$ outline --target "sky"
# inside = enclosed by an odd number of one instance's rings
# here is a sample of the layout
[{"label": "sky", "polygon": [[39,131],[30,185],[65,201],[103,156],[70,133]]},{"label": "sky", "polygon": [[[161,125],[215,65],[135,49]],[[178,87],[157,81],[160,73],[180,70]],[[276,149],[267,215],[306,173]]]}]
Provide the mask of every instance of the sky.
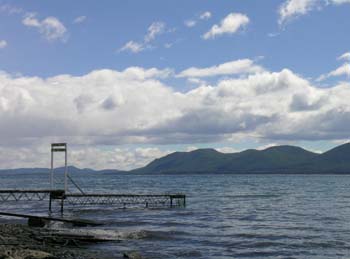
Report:
[{"label": "sky", "polygon": [[350,17],[350,0],[234,0],[120,1],[66,0],[54,1],[34,0],[0,1],[0,168],[37,167],[50,167],[50,142],[67,142],[69,146],[69,164],[97,169],[112,168],[126,170],[143,166],[154,159],[176,151],[189,151],[199,148],[214,148],[221,152],[238,152],[249,148],[262,149],[276,145],[297,145],[314,152],[323,152],[349,140],[350,124]]}]

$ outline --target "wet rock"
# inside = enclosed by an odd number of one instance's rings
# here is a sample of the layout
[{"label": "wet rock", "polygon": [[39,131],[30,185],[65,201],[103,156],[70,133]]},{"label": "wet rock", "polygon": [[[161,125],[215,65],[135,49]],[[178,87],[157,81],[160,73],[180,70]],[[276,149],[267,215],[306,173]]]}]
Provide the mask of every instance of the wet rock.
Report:
[{"label": "wet rock", "polygon": [[123,258],[132,259],[144,259],[146,258],[142,257],[140,253],[136,251],[132,251],[128,252],[124,252],[123,254]]},{"label": "wet rock", "polygon": [[14,259],[14,258],[7,254],[1,254],[0,257],[0,259]]},{"label": "wet rock", "polygon": [[33,227],[45,227],[45,226],[47,222],[44,219],[32,217],[28,219],[28,226]]}]

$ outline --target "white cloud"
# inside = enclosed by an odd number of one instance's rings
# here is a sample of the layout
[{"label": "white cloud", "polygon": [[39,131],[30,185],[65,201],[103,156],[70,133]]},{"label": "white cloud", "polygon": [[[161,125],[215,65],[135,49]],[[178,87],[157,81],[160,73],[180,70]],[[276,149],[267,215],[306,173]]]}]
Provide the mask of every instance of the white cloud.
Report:
[{"label": "white cloud", "polygon": [[[67,144],[69,145],[69,154],[68,161],[69,165],[73,165],[80,168],[107,169],[111,169],[128,170],[144,166],[155,159],[171,153],[171,151],[164,151],[157,148],[149,148],[149,147],[130,149],[132,148],[110,148],[106,149],[97,147],[85,146],[76,146]],[[1,169],[20,168],[49,168],[50,164],[48,152],[49,148],[49,143],[47,143],[32,147],[4,147],[0,146],[0,159]],[[58,155],[55,160],[55,166],[59,167],[64,165],[63,156],[61,157]]]},{"label": "white cloud", "polygon": [[223,34],[233,34],[237,32],[240,29],[244,27],[250,22],[249,18],[245,14],[237,13],[231,13],[225,17],[220,23],[221,24],[216,24],[207,32],[202,36],[205,39],[212,39]]},{"label": "white cloud", "polygon": [[217,151],[223,153],[235,153],[240,151],[232,147],[219,147],[221,148],[216,148]]},{"label": "white cloud", "polygon": [[349,77],[350,75],[350,64],[346,63],[344,64],[340,67],[335,70],[330,72],[329,75],[330,76],[332,77],[345,75]]},{"label": "white cloud", "polygon": [[41,21],[36,18],[36,14],[32,13],[30,13],[25,15],[22,21],[22,23],[26,26],[30,27],[34,27],[38,29],[39,33],[43,35],[43,37],[49,41],[60,40],[65,41],[67,38],[67,30],[63,23],[55,17],[48,17],[42,20]]},{"label": "white cloud", "polygon": [[336,69],[332,71],[327,74],[322,75],[316,80],[318,81],[322,81],[329,78],[334,77],[345,76],[350,77],[350,64],[348,63],[344,63],[343,65]]},{"label": "white cloud", "polygon": [[144,38],[144,42],[147,43],[153,41],[156,37],[157,36],[163,33],[164,33],[166,25],[162,22],[154,22],[149,26],[148,31],[145,37]]},{"label": "white cloud", "polygon": [[349,4],[350,2],[350,0],[330,0],[333,4],[338,5],[345,4]]},{"label": "white cloud", "polygon": [[219,65],[206,68],[202,68],[192,67],[185,70],[179,73],[177,77],[190,77],[194,78],[203,77],[207,77],[223,75],[246,74],[262,72],[264,70],[261,66],[255,65],[253,60],[247,59],[240,59],[242,60],[237,60],[224,63]]},{"label": "white cloud", "polygon": [[173,43],[165,43],[164,45],[165,49],[166,47],[167,49],[172,47],[173,45]]},{"label": "white cloud", "polygon": [[280,17],[279,19],[279,23],[282,24],[295,18],[306,14],[312,10],[317,7],[317,5],[321,3],[319,0],[287,0],[280,6],[279,13]]},{"label": "white cloud", "polygon": [[211,12],[207,11],[205,13],[204,11],[201,15],[200,13],[199,19],[203,20],[207,20],[211,18],[212,15]]},{"label": "white cloud", "polygon": [[2,4],[4,5],[0,5],[0,12],[2,12],[6,13],[10,15],[19,14],[23,13],[24,11],[23,9],[9,4]]},{"label": "white cloud", "polygon": [[345,53],[337,58],[339,59],[337,60],[343,60],[350,61],[350,52],[346,52],[348,53]]},{"label": "white cloud", "polygon": [[198,147],[194,146],[188,146],[185,151],[188,152],[190,152],[198,149]]},{"label": "white cloud", "polygon": [[133,41],[128,41],[130,42],[127,42],[124,46],[119,49],[120,52],[125,51],[129,51],[133,53],[137,53],[142,51],[146,47],[142,46],[144,45]]},{"label": "white cloud", "polygon": [[187,81],[190,83],[200,85],[206,85],[207,83],[207,82],[198,78],[190,77],[186,79],[188,80]]},{"label": "white cloud", "polygon": [[337,60],[345,60],[349,62],[343,64],[343,65],[332,71],[326,74],[321,75],[317,80],[318,81],[322,81],[329,78],[333,77],[346,76],[350,78],[350,52],[347,52],[338,57]]},{"label": "white cloud", "polygon": [[279,36],[279,33],[268,33],[268,37],[272,37],[271,38]]},{"label": "white cloud", "polygon": [[207,12],[204,12],[194,18],[187,20],[184,22],[185,26],[190,27],[188,28],[196,26],[199,21],[202,20],[207,20],[211,18],[211,13],[209,11],[205,11]]},{"label": "white cloud", "polygon": [[267,144],[257,147],[256,150],[263,150],[273,147],[280,145],[281,144],[275,143],[270,143],[268,144]]},{"label": "white cloud", "polygon": [[[172,152],[170,151],[163,151],[157,148],[138,148],[134,149],[126,148],[116,148],[104,150],[99,148],[91,147],[86,147],[84,148],[77,148],[73,149],[70,153],[70,159],[73,164],[81,168],[87,168],[106,169],[111,169],[128,170],[144,166],[155,159],[166,155]],[[97,156],[100,159],[96,159]]]},{"label": "white cloud", "polygon": [[118,52],[129,51],[133,53],[138,53],[146,49],[147,49],[151,48],[150,43],[155,40],[156,37],[161,34],[165,32],[166,24],[162,22],[153,22],[148,28],[147,34],[144,37],[144,38],[143,42],[139,42],[131,41],[128,42],[118,50],[120,51]]},{"label": "white cloud", "polygon": [[39,21],[36,17],[36,14],[34,13],[30,13],[26,14],[26,15],[22,21],[22,22],[25,26],[36,27],[40,27],[41,23]]},{"label": "white cloud", "polygon": [[[343,83],[327,88],[319,88],[307,80],[287,69],[275,72],[271,72],[261,69],[249,75],[243,70],[242,77],[228,77],[211,85],[200,85],[187,92],[178,92],[164,83],[162,79],[170,76],[172,72],[168,69],[163,70],[152,68],[131,67],[122,71],[108,70],[97,70],[81,76],[61,75],[49,78],[13,76],[4,72],[0,73],[0,135],[1,146],[0,163],[3,167],[14,167],[34,165],[44,157],[45,165],[50,164],[47,160],[47,143],[65,141],[72,145],[72,163],[83,167],[104,168],[129,168],[138,166],[165,152],[157,149],[140,150],[123,148],[122,144],[144,145],[175,144],[185,144],[193,147],[199,143],[215,143],[238,138],[242,139],[253,137],[271,143],[299,140],[327,140],[346,139],[350,130],[350,84]],[[199,73],[199,75],[211,75],[219,73],[215,69]],[[38,148],[36,157],[28,151]],[[45,150],[40,151],[43,145]]]},{"label": "white cloud", "polygon": [[314,10],[319,10],[326,6],[331,5],[331,4],[336,5],[349,4],[350,0],[286,0],[280,7],[278,11],[279,15],[279,24],[281,25],[292,20],[301,16],[305,15]]},{"label": "white cloud", "polygon": [[194,27],[196,25],[197,21],[193,20],[187,20],[183,23],[188,27]]},{"label": "white cloud", "polygon": [[84,23],[82,22],[86,21],[87,17],[85,16],[78,16],[80,17],[76,17],[73,22],[75,24]]},{"label": "white cloud", "polygon": [[0,49],[2,49],[6,47],[7,47],[8,44],[7,41],[3,40],[0,40]]}]

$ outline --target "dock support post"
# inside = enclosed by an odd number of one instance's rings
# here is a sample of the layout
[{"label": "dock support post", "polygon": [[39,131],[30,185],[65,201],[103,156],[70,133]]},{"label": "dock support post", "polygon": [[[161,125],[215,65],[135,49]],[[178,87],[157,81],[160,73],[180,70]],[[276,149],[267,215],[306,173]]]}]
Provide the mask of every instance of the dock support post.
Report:
[{"label": "dock support post", "polygon": [[67,144],[65,147],[65,165],[64,180],[64,188],[66,194],[68,190],[68,181],[67,183],[68,174],[67,159]]},{"label": "dock support post", "polygon": [[49,204],[49,214],[51,214],[52,210],[52,196],[50,191]]},{"label": "dock support post", "polygon": [[61,201],[61,215],[63,215],[64,209],[64,198],[62,198]]},{"label": "dock support post", "polygon": [[50,182],[51,190],[55,189],[54,188],[54,184],[53,171],[54,164],[53,163],[54,159],[53,155],[54,157],[54,152],[52,148],[51,149],[51,163],[50,178]]}]

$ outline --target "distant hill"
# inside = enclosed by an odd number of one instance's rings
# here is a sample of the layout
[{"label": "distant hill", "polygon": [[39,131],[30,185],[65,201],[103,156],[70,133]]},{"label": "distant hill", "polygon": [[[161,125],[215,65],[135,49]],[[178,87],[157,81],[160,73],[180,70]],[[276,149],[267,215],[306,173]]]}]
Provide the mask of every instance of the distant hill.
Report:
[{"label": "distant hill", "polygon": [[318,155],[304,163],[298,165],[295,169],[299,171],[303,171],[307,173],[317,172],[320,173],[350,173],[350,143],[346,144],[343,144],[328,151]]},{"label": "distant hill", "polygon": [[295,146],[277,146],[268,148],[264,150],[256,150],[252,149],[241,152],[228,154],[221,153],[213,149],[200,149],[189,152],[176,152],[155,160],[144,167],[130,171],[136,173],[350,173],[350,144],[344,144],[322,154],[317,154]]},{"label": "distant hill", "polygon": [[[280,173],[289,174],[293,173],[312,174],[327,173],[350,174],[350,143],[341,145],[321,154],[311,152],[299,147],[286,145],[270,147],[264,150],[259,150],[251,149],[235,153],[223,153],[219,152],[214,149],[200,149],[189,152],[175,152],[160,158],[156,159],[144,167],[129,171],[129,173],[147,174],[176,173],[269,173]],[[81,169],[73,166],[69,166],[69,173],[125,173],[127,172],[114,169],[96,170],[85,168]],[[21,168],[19,169],[0,169],[0,173],[49,173],[49,168]],[[55,172],[64,172],[64,167],[55,168]]]}]

